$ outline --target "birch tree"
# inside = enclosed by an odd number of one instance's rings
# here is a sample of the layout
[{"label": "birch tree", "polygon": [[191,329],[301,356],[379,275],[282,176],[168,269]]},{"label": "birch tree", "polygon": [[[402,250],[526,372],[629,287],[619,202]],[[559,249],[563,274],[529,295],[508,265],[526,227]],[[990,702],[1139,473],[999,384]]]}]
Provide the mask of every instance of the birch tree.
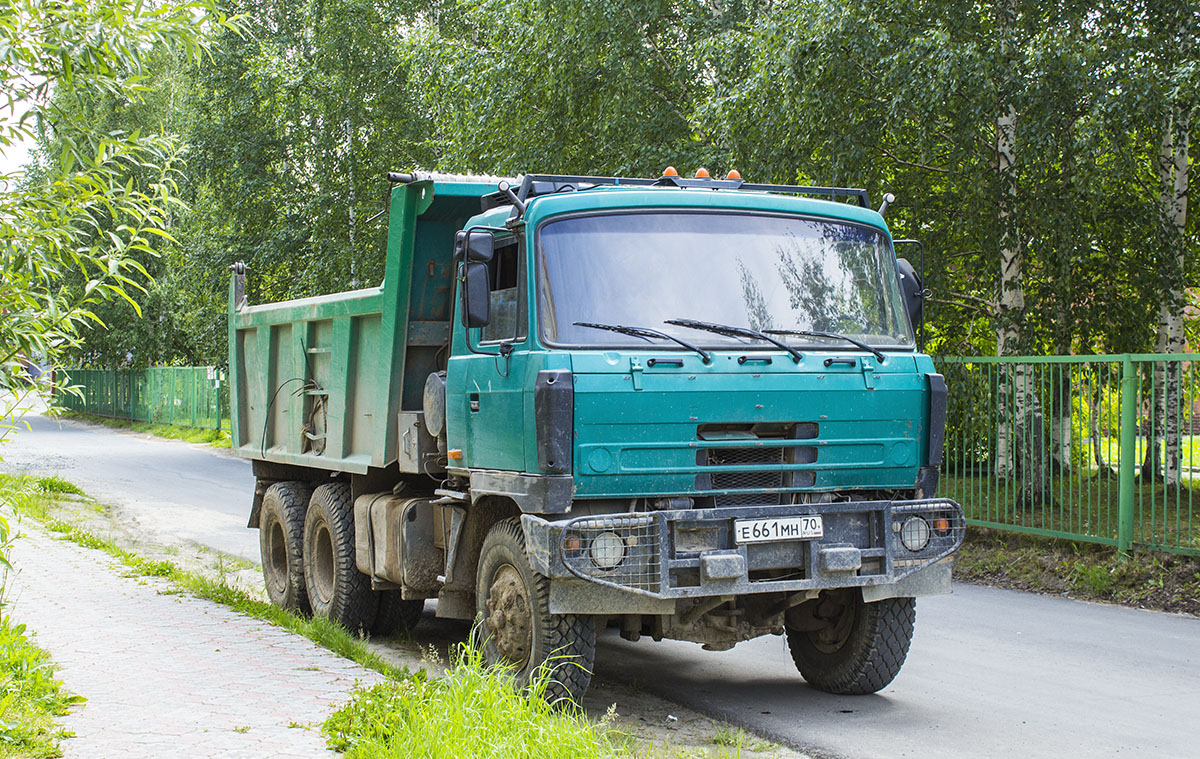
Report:
[{"label": "birch tree", "polygon": [[[1200,30],[1200,6],[1178,0],[1114,4],[1103,13],[1109,21],[1106,45],[1112,55],[1115,87],[1113,135],[1123,132],[1144,135],[1146,139],[1126,142],[1123,150],[1145,169],[1133,176],[1130,185],[1139,189],[1144,206],[1152,210],[1139,247],[1153,277],[1154,351],[1162,355],[1186,351],[1184,320],[1188,288],[1197,275],[1189,262],[1197,249],[1196,231],[1189,229],[1188,202],[1191,154],[1200,97],[1200,58],[1195,37]],[[1155,362],[1146,366],[1142,426],[1147,441],[1141,471],[1142,478],[1161,478],[1169,488],[1181,485],[1182,416],[1190,413],[1182,390],[1183,366],[1177,362]]]},{"label": "birch tree", "polygon": [[[1163,298],[1159,309],[1157,351],[1161,353],[1179,353],[1185,351],[1184,312],[1186,301],[1184,272],[1187,243],[1187,224],[1191,130],[1197,106],[1197,88],[1200,84],[1196,69],[1200,62],[1196,54],[1197,19],[1200,9],[1191,4],[1170,5],[1161,22],[1169,35],[1165,50],[1165,92],[1158,166],[1161,189],[1159,203],[1163,240]],[[1155,366],[1155,419],[1162,422],[1161,434],[1165,439],[1165,455],[1161,467],[1164,481],[1170,488],[1181,485],[1181,416],[1185,406],[1182,394],[1182,365],[1178,362],[1166,362]],[[1157,476],[1160,468],[1157,460],[1160,454],[1158,434],[1152,436],[1148,458],[1152,476]]]}]

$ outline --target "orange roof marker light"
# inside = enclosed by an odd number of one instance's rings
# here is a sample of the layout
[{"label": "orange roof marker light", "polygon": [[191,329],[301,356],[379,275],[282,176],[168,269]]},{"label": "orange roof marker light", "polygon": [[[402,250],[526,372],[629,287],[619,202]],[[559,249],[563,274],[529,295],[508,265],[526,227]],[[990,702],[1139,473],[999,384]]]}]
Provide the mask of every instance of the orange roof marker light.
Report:
[{"label": "orange roof marker light", "polygon": [[667,176],[675,177],[679,176],[678,172],[674,166],[669,166],[664,169],[662,176],[666,177]]},{"label": "orange roof marker light", "polygon": [[695,178],[710,178],[710,173],[706,168],[702,167],[696,171]]},{"label": "orange roof marker light", "polygon": [[728,180],[742,179],[740,172],[735,169],[731,169],[725,178]]}]

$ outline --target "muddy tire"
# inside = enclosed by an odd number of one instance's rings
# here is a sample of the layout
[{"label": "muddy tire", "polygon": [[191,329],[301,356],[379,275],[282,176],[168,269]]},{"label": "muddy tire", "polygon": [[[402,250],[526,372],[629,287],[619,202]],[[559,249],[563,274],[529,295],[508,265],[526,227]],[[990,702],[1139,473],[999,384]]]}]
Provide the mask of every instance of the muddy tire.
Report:
[{"label": "muddy tire", "polygon": [[787,630],[787,641],[795,665],[809,684],[828,693],[854,695],[875,693],[891,683],[904,663],[912,640],[915,618],[915,598],[894,598],[865,604],[857,588],[822,594],[815,617],[828,624],[816,630]]},{"label": "muddy tire", "polygon": [[595,630],[592,616],[571,614],[557,615],[549,613],[549,580],[533,571],[525,554],[525,541],[519,518],[509,518],[494,525],[483,542],[478,568],[476,642],[488,664],[514,668],[519,683],[526,684],[537,680],[544,673],[547,677],[544,698],[551,703],[569,700],[579,703],[590,682],[595,653]]},{"label": "muddy tire", "polygon": [[399,590],[378,591],[378,610],[371,631],[372,635],[387,637],[411,632],[418,623],[422,615],[424,607],[424,600],[404,600]]},{"label": "muddy tire", "polygon": [[305,517],[311,490],[306,484],[299,482],[279,482],[271,485],[264,493],[259,515],[260,552],[265,584],[269,599],[275,606],[307,615],[310,610],[302,561]]},{"label": "muddy tire", "polygon": [[378,606],[378,595],[372,590],[369,577],[358,570],[356,566],[354,524],[349,485],[344,483],[327,483],[313,490],[304,526],[304,576],[313,615],[327,618],[354,632],[369,631],[374,621]]}]

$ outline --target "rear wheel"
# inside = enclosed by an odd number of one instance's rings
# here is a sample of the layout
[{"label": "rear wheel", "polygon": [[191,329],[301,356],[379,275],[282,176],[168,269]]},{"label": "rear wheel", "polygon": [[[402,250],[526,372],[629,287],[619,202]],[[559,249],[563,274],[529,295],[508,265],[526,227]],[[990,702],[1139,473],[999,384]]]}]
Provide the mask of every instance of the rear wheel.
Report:
[{"label": "rear wheel", "polygon": [[422,615],[424,607],[424,600],[405,600],[398,589],[378,592],[378,610],[371,631],[373,635],[389,636],[411,632],[418,623]]},{"label": "rear wheel", "polygon": [[911,643],[915,619],[915,598],[893,598],[865,604],[857,588],[823,592],[813,608],[801,610],[802,614],[794,617],[789,614],[787,640],[794,661],[802,676],[814,687],[834,694],[865,694],[877,692],[892,682],[904,663]]},{"label": "rear wheel", "polygon": [[271,485],[264,493],[259,515],[260,552],[266,589],[270,601],[276,606],[303,614],[310,611],[302,560],[305,516],[311,490],[306,484],[299,482],[279,482]]},{"label": "rear wheel", "polygon": [[477,577],[477,639],[486,663],[514,668],[520,684],[535,682],[543,675],[547,677],[544,697],[551,703],[564,700],[579,702],[589,685],[595,652],[595,631],[592,616],[570,614],[557,615],[549,613],[549,580],[533,571],[526,556],[524,536],[518,519],[510,518],[493,525],[482,546]]},{"label": "rear wheel", "polygon": [[358,570],[356,565],[354,525],[349,485],[342,483],[328,483],[313,490],[304,526],[304,575],[313,614],[327,618],[353,631],[369,630],[374,622],[378,606],[378,598],[371,588],[370,579]]}]

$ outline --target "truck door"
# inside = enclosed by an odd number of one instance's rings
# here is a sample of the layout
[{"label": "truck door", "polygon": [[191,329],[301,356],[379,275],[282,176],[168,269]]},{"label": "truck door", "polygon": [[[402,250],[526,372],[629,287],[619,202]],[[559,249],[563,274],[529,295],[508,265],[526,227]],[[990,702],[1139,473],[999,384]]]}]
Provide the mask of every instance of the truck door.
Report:
[{"label": "truck door", "polygon": [[[450,361],[447,380],[448,389],[462,388],[460,418],[465,420],[464,436],[461,440],[464,467],[525,471],[523,432],[523,384],[528,351],[528,314],[524,267],[523,244],[518,236],[507,236],[497,233],[494,256],[488,265],[490,322],[482,328],[467,329],[467,350]],[[457,372],[462,371],[462,382],[455,381]],[[451,437],[451,447],[457,445]]]}]

